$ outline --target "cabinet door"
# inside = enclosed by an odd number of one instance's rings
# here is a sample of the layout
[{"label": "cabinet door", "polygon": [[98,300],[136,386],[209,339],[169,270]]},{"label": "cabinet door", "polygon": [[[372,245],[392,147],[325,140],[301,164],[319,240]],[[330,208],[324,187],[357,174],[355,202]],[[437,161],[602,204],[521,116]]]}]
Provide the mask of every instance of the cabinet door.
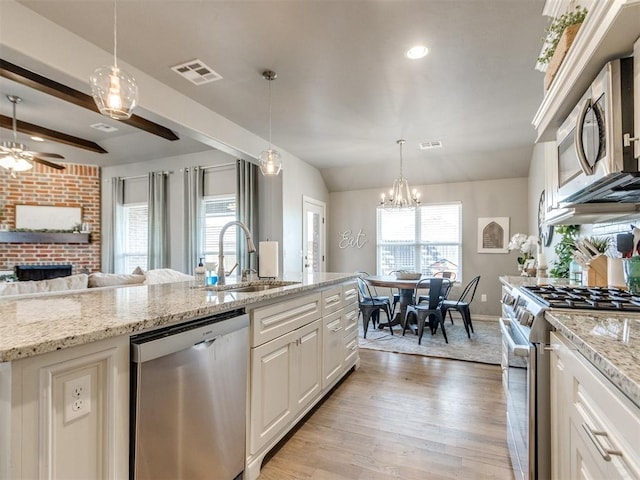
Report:
[{"label": "cabinet door", "polygon": [[339,376],[342,371],[344,355],[343,311],[341,310],[324,318],[323,341],[323,374],[322,387],[326,388]]},{"label": "cabinet door", "polygon": [[567,392],[566,384],[569,378],[569,374],[566,370],[564,360],[567,348],[561,343],[552,340],[553,349],[550,353],[550,395],[551,445],[552,480],[563,480],[569,478],[569,429],[570,425],[567,410],[567,406],[570,401]]},{"label": "cabinet door", "polygon": [[250,450],[251,454],[258,452],[262,446],[283,428],[292,418],[295,411],[292,400],[292,386],[293,376],[291,371],[293,364],[293,354],[295,350],[297,335],[295,331],[251,350],[251,401]]},{"label": "cabinet door", "polygon": [[306,406],[320,393],[322,385],[322,370],[321,368],[322,348],[321,320],[318,320],[296,331],[297,335],[295,362],[292,369],[294,377],[293,392],[294,405],[296,409],[294,415]]}]

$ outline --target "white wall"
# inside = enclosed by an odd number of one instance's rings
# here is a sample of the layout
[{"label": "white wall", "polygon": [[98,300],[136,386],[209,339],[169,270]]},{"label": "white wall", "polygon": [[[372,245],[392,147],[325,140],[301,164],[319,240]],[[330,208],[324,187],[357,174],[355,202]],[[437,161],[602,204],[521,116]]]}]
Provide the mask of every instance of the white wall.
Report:
[{"label": "white wall", "polygon": [[[301,161],[289,161],[283,171],[283,236],[284,244],[283,259],[285,272],[302,272],[302,216],[303,194],[325,203],[329,203],[329,195],[325,184],[318,170]],[[330,267],[327,271],[332,271]]]},{"label": "white wall", "polygon": [[[473,308],[474,314],[499,315],[501,294],[498,276],[508,274],[517,274],[516,254],[495,254],[477,253],[477,223],[479,217],[510,217],[510,236],[518,232],[529,232],[528,183],[526,178],[483,181],[433,185],[411,185],[422,193],[423,203],[434,203],[460,201],[462,205],[462,225],[463,245],[462,258],[463,284],[477,275],[482,275]],[[376,273],[376,210],[382,189],[331,193],[330,198],[328,238],[329,270],[347,272],[366,271],[372,274]],[[367,243],[361,248],[350,247],[343,249],[338,248],[340,233],[350,230],[356,234],[362,229]],[[480,294],[487,294],[487,303],[480,302]],[[452,294],[454,298],[459,291],[458,286]]]}]

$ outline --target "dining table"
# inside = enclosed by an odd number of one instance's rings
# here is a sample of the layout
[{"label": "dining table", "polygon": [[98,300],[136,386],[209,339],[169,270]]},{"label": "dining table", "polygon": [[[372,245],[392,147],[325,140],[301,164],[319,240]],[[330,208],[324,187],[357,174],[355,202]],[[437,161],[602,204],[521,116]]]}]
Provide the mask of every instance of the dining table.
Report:
[{"label": "dining table", "polygon": [[[378,328],[382,329],[389,326],[404,325],[404,318],[405,320],[407,306],[411,305],[414,301],[414,295],[417,284],[421,281],[430,279],[430,277],[425,276],[415,279],[399,279],[394,275],[385,275],[381,276],[368,276],[363,279],[370,285],[376,287],[384,287],[394,289],[398,289],[399,295],[399,299],[400,311],[394,315],[390,323],[379,323]],[[428,287],[428,282],[423,282],[422,286]],[[416,330],[411,326],[412,332]]]}]

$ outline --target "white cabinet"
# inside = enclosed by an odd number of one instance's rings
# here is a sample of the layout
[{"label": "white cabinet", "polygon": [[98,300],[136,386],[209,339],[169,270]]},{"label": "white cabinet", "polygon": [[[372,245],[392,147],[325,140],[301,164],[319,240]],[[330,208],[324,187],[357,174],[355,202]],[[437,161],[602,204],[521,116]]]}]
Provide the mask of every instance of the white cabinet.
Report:
[{"label": "white cabinet", "polygon": [[251,419],[250,454],[256,453],[291,421],[299,411],[311,401],[320,390],[321,386],[320,359],[321,345],[320,319],[253,349],[251,353]]},{"label": "white cabinet", "polygon": [[[11,363],[10,382],[12,411],[11,416],[11,448],[8,475],[12,480],[42,478],[94,478],[115,479],[128,478],[129,376],[129,336],[123,336],[18,360]],[[74,387],[80,381],[85,397],[79,412],[74,406]],[[0,468],[0,477],[7,474],[6,464]]]},{"label": "white cabinet", "polygon": [[640,479],[640,409],[616,389],[614,385],[576,351],[569,341],[560,335],[552,332],[551,372],[552,472],[553,478],[559,480],[572,479]]},{"label": "white cabinet", "polygon": [[358,364],[359,358],[357,335],[358,306],[357,301],[357,282],[350,281],[343,284],[331,286],[315,293],[255,308],[251,312],[252,346],[251,344],[249,418],[247,436],[247,466],[244,478],[251,480],[257,478],[263,458],[268,452],[352,367]]},{"label": "white cabinet", "polygon": [[328,388],[342,372],[344,356],[343,312],[339,311],[323,318],[323,375],[322,382],[323,388]]}]

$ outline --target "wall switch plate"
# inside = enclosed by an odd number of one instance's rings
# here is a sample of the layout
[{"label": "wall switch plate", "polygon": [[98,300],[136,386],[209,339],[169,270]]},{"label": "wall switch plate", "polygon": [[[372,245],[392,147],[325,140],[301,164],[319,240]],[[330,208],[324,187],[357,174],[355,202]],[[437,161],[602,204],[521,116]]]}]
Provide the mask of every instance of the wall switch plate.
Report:
[{"label": "wall switch plate", "polygon": [[487,296],[486,294],[482,294],[481,297],[481,302],[487,302]]},{"label": "wall switch plate", "polygon": [[85,375],[80,377],[75,378],[64,383],[64,422],[67,423],[87,415],[91,412],[91,375]]}]

